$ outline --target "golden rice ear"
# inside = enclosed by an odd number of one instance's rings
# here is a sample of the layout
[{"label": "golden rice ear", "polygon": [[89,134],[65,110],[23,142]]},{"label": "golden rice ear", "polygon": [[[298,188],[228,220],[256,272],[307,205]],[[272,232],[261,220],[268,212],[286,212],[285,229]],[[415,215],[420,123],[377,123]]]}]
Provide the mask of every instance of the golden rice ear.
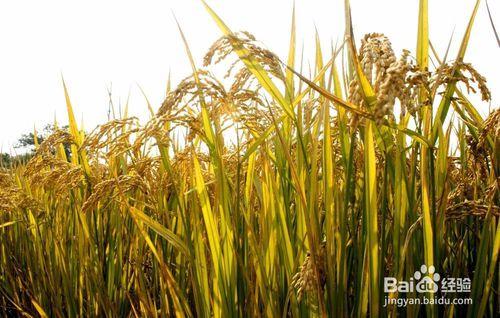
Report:
[{"label": "golden rice ear", "polygon": [[327,270],[326,265],[326,242],[322,242],[317,257],[317,272],[319,276],[317,278],[315,267],[312,262],[309,251],[307,254],[299,270],[292,278],[291,284],[296,289],[297,299],[300,303],[306,293],[310,293],[313,297],[322,297],[322,295],[317,295],[317,285],[321,286],[321,292],[323,292],[325,287]]},{"label": "golden rice ear", "polygon": [[442,85],[447,85],[451,83],[455,83],[455,85],[459,82],[466,86],[468,94],[469,92],[476,93],[474,86],[477,86],[481,94],[481,99],[484,101],[491,101],[491,93],[486,83],[486,79],[476,71],[474,67],[469,63],[464,63],[461,61],[456,61],[451,64],[443,64],[436,70],[435,74],[434,85],[436,88]]}]

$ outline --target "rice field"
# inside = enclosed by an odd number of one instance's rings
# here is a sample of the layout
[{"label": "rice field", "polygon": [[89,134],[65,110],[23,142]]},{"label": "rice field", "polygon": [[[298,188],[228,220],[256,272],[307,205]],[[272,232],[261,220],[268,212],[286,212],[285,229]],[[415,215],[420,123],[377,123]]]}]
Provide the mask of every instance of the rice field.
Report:
[{"label": "rice field", "polygon": [[[35,136],[36,152],[29,161],[0,166],[0,316],[26,317],[398,317],[493,317],[499,314],[500,182],[500,109],[492,109],[487,118],[480,115],[492,97],[485,79],[466,58],[467,46],[480,0],[463,27],[460,50],[440,55],[429,41],[427,0],[420,0],[415,47],[397,54],[385,34],[371,33],[355,39],[347,0],[345,39],[335,47],[322,47],[317,37],[315,57],[307,71],[297,47],[294,16],[291,21],[289,55],[283,59],[261,46],[250,32],[233,32],[209,6],[203,3],[223,35],[208,51],[203,61],[194,61],[180,28],[193,73],[171,88],[162,106],[150,105],[151,118],[144,124],[124,110],[111,120],[86,133],[76,122],[68,90],[64,83],[69,129],[57,129],[40,144]],[[442,283],[445,278],[469,279],[468,291],[457,292],[412,288],[386,291],[387,278],[410,282],[424,277]],[[424,304],[424,299],[437,298],[452,300],[444,304]],[[403,307],[391,299],[418,302]],[[213,69],[226,71],[226,77],[216,78]],[[482,102],[473,106],[472,95],[480,96]],[[470,299],[470,303],[453,303],[452,299]]]}]

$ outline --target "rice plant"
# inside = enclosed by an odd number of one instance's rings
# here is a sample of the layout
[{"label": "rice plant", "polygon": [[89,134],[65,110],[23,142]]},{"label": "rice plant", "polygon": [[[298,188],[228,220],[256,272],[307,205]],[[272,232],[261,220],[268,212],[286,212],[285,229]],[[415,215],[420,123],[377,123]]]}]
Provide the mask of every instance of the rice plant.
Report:
[{"label": "rice plant", "polygon": [[[68,91],[63,82],[70,130],[57,130],[40,144],[35,138],[36,153],[30,161],[0,168],[0,316],[53,317],[262,317],[342,317],[346,316],[469,317],[496,316],[499,312],[498,254],[500,249],[500,208],[499,185],[500,109],[492,110],[486,119],[477,111],[492,98],[485,80],[467,60],[465,54],[480,0],[475,4],[458,52],[451,58],[435,51],[429,40],[427,0],[420,0],[416,46],[397,55],[385,34],[369,33],[357,42],[352,31],[349,4],[346,0],[346,39],[333,48],[322,47],[317,37],[313,67],[308,73],[297,59],[295,22],[292,16],[288,58],[281,58],[261,46],[250,32],[233,32],[203,0],[203,4],[223,35],[208,51],[201,67],[192,58],[188,43],[179,27],[193,73],[169,90],[165,100],[144,124],[126,112],[86,134],[76,122]],[[466,294],[398,289],[386,293],[386,277],[412,282],[417,272],[429,279],[456,277],[471,279],[470,291]],[[473,303],[417,304],[399,306],[390,299],[423,299],[469,297]],[[469,99],[477,93],[485,103],[474,106]],[[214,69],[228,71],[225,78],[214,77]],[[68,156],[65,145],[72,149]]]}]

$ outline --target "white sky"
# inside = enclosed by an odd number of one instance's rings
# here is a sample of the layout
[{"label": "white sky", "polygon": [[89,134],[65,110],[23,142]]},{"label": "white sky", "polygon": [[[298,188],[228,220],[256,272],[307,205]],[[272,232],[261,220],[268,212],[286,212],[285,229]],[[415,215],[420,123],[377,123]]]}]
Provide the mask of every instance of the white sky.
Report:
[{"label": "white sky", "polygon": [[[171,11],[174,11],[185,33],[197,62],[201,65],[202,57],[210,46],[221,34],[199,0],[129,1],[94,0],[90,1],[22,0],[10,1],[2,0],[0,4],[0,151],[9,152],[16,139],[23,133],[32,131],[34,124],[39,128],[53,121],[56,114],[59,123],[67,122],[60,74],[64,75],[78,119],[83,120],[87,130],[106,120],[108,105],[107,89],[112,84],[114,104],[124,103],[130,89],[130,114],[147,119],[147,106],[137,85],[143,88],[156,110],[164,99],[166,82],[170,69],[174,85],[189,74],[190,68]],[[292,0],[208,0],[208,2],[233,30],[248,30],[270,49],[282,57],[286,57],[288,46]],[[415,51],[418,0],[351,0],[354,27],[357,39],[367,32],[383,32],[390,38],[398,55],[403,47]],[[344,21],[343,0],[296,0],[298,41],[306,44],[306,58],[312,59],[313,36],[316,25],[325,47],[342,38]],[[499,51],[488,17],[485,3],[482,1],[465,60],[472,63],[487,79],[493,95],[493,106],[499,106]],[[442,56],[454,27],[455,33],[451,57],[455,56],[475,0],[429,0],[431,41]],[[489,4],[494,18],[500,16],[500,1],[490,0]],[[477,104],[483,115],[487,113],[489,104]],[[500,28],[498,17],[495,24]]]}]

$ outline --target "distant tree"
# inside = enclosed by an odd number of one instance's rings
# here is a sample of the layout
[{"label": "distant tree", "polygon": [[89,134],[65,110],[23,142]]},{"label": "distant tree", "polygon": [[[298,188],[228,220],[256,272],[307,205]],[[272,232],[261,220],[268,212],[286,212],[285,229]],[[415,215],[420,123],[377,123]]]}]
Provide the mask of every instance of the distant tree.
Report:
[{"label": "distant tree", "polygon": [[[31,133],[26,133],[22,135],[17,141],[15,148],[19,148],[22,149],[27,150],[33,154],[35,149],[34,136],[34,132],[29,132]],[[47,124],[41,132],[37,132],[37,137],[39,145],[49,136],[56,130],[55,126],[52,124]],[[70,151],[70,144],[64,144],[65,152],[69,159]],[[63,130],[67,131],[69,128],[66,124],[65,126],[59,127],[57,129]]]},{"label": "distant tree", "polygon": [[21,164],[25,163],[29,161],[33,155],[32,153],[25,153],[16,155],[12,155],[5,153],[0,153],[0,168],[9,168],[16,165],[21,163]]},{"label": "distant tree", "polygon": [[11,165],[11,156],[8,154],[4,153],[0,153],[0,167],[7,167]]},{"label": "distant tree", "polygon": [[[18,155],[12,155],[5,153],[0,153],[0,167],[9,167],[13,164],[19,162],[26,162],[34,155],[35,151],[35,137],[34,132],[29,132],[21,135],[18,139],[14,147],[22,151],[22,153]],[[54,125],[48,124],[39,132],[37,132],[37,138],[39,144],[43,142],[47,137],[55,131]],[[64,144],[65,153],[69,159],[71,153],[69,144]],[[68,125],[57,128],[64,130],[68,130]]]},{"label": "distant tree", "polygon": [[[15,148],[20,148],[22,149],[34,151],[34,145],[35,147],[34,138],[34,132],[30,132],[28,133],[22,134],[20,138],[17,141]],[[50,135],[55,131],[55,128],[53,124],[48,124],[41,130],[43,131],[37,132],[37,134],[38,142],[41,143]],[[59,128],[57,129],[67,130],[68,126],[67,125]]]}]

